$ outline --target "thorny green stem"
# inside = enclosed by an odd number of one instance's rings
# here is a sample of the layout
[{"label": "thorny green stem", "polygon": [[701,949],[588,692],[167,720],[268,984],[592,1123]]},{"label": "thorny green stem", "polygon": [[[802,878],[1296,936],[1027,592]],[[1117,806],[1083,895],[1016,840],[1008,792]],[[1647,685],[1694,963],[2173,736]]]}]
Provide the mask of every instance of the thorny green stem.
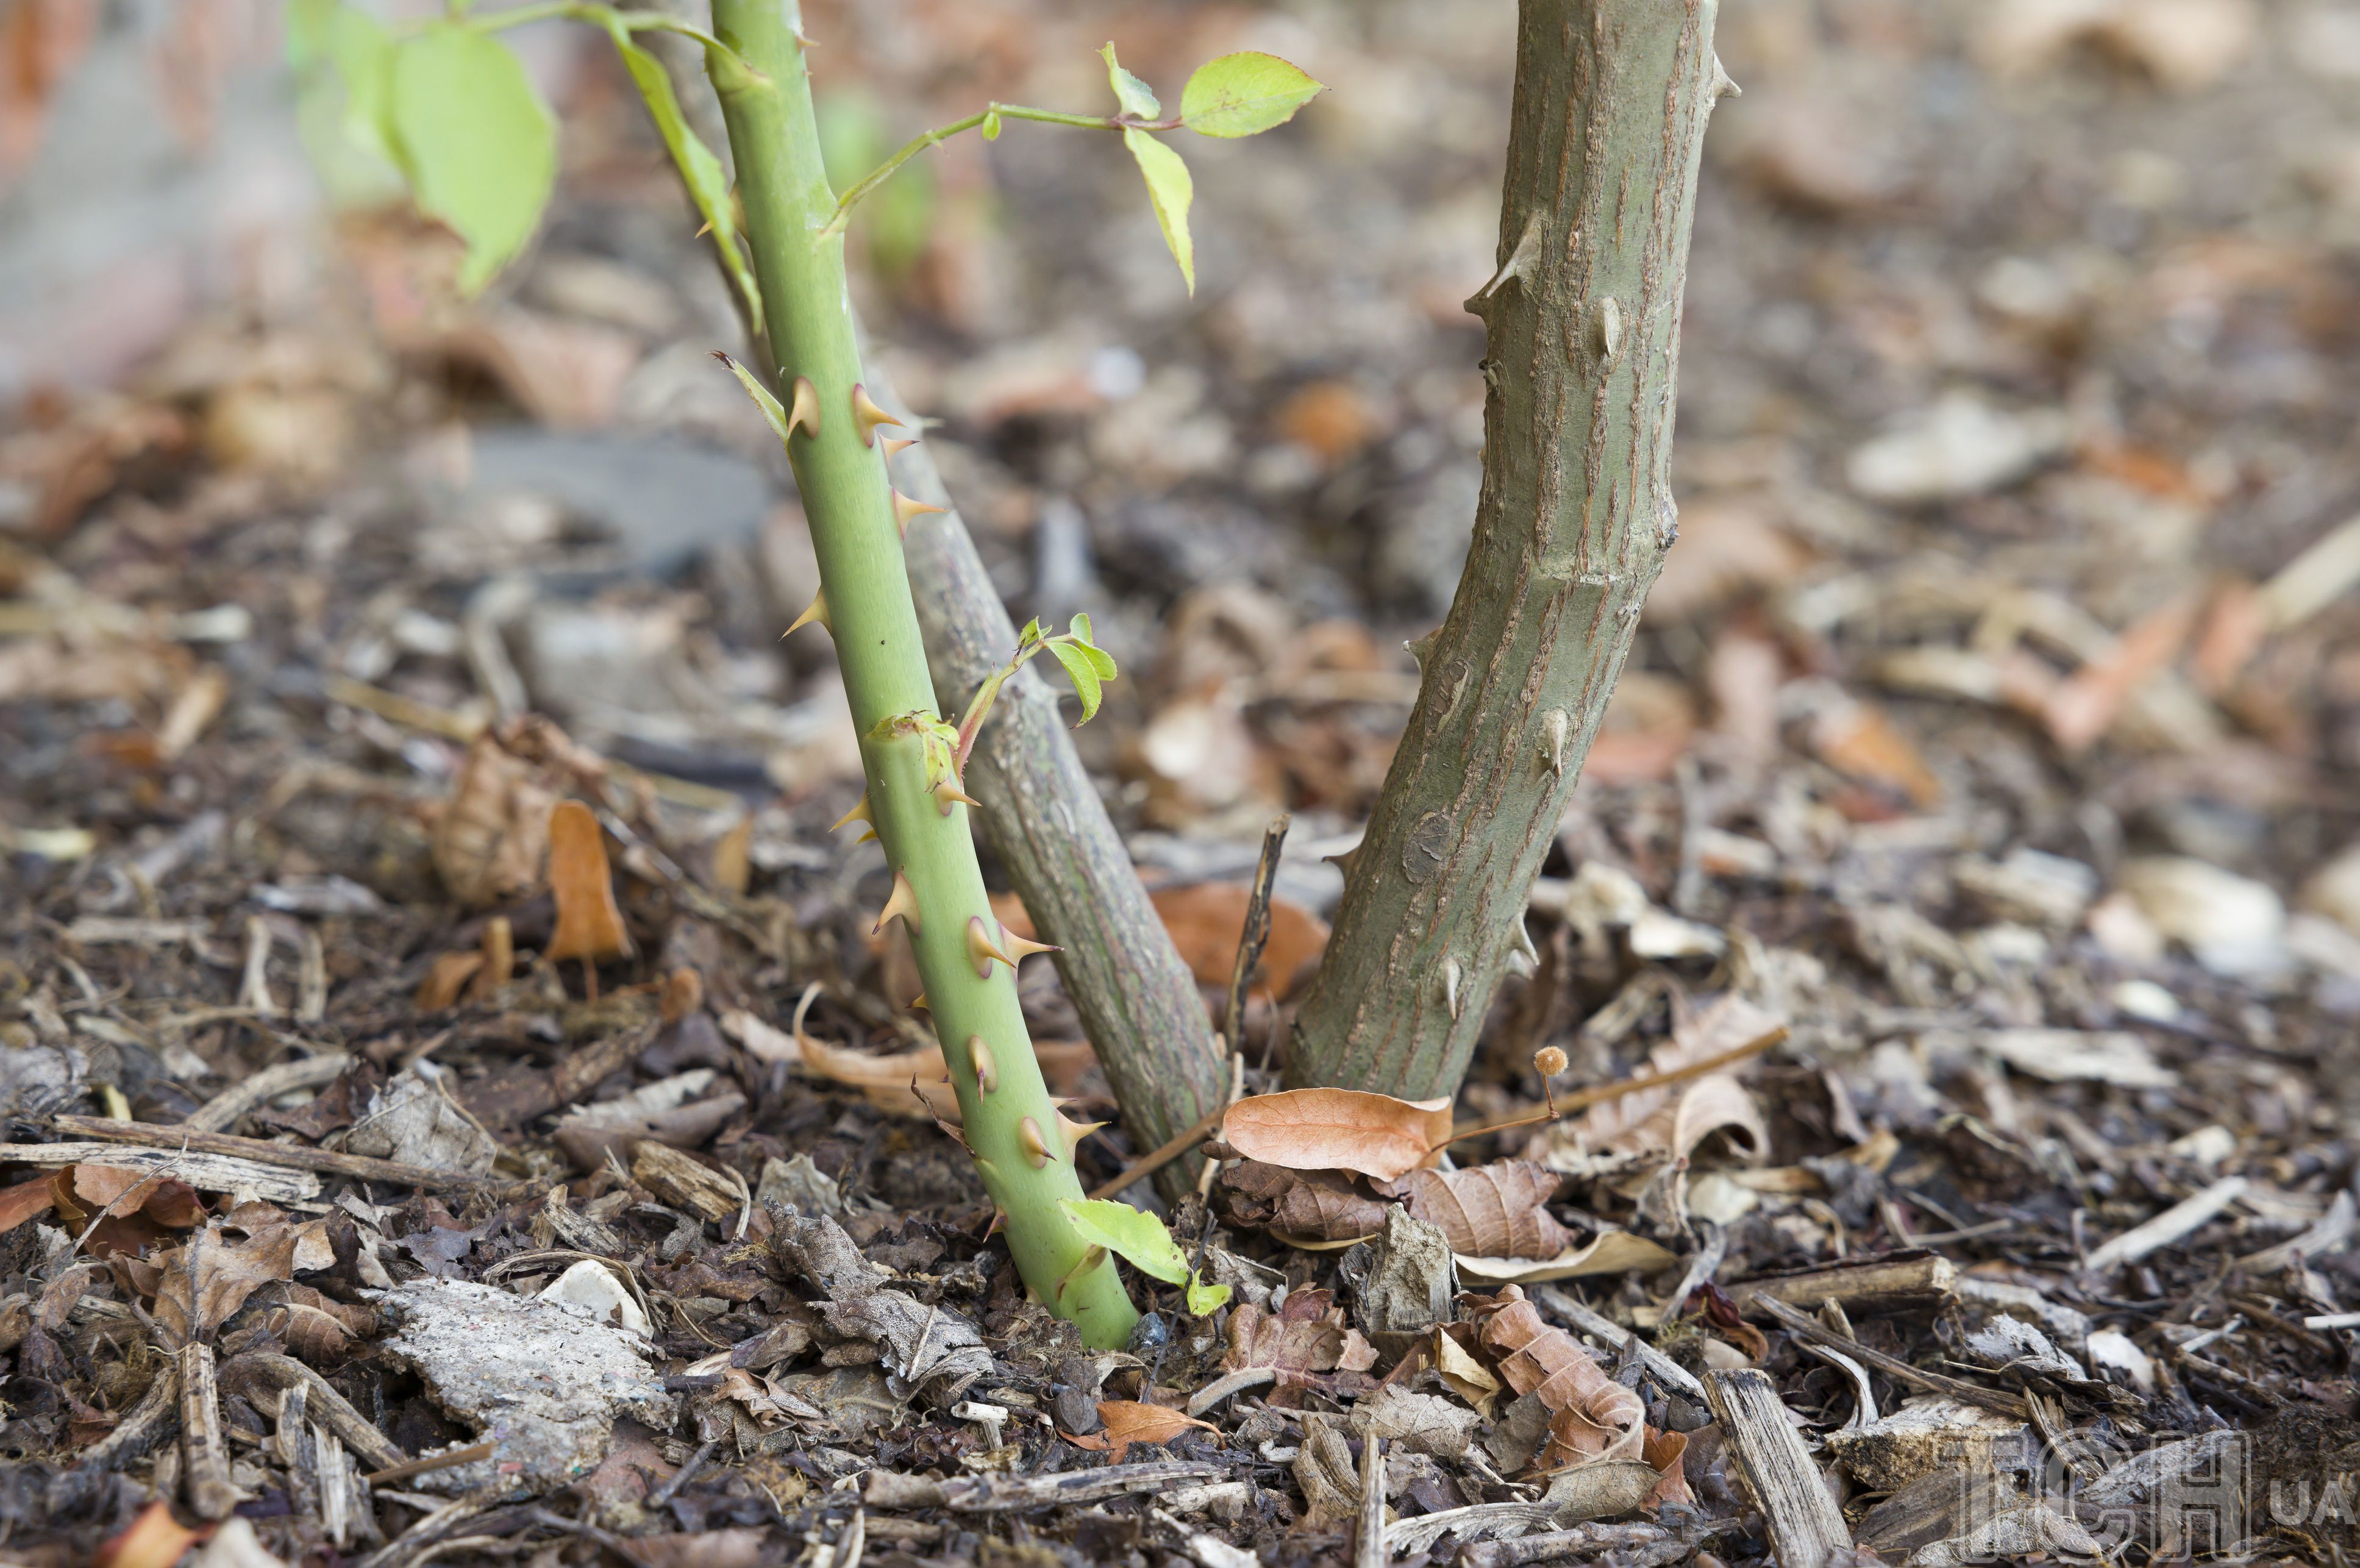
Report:
[{"label": "thorny green stem", "polygon": [[846,190],[823,233],[823,237],[843,233],[854,206],[887,180],[912,158],[963,132],[989,125],[1000,119],[1017,119],[1092,129],[1119,129],[1169,130],[1181,125],[1177,117],[1150,121],[1125,114],[1110,115],[1078,114],[994,102],[978,113],[923,133],[902,147],[878,168]]},{"label": "thorny green stem", "polygon": [[1068,1132],[1045,1088],[1017,996],[1013,966],[985,948],[1006,950],[1006,937],[991,913],[965,807],[934,794],[928,724],[935,697],[908,576],[884,454],[857,410],[862,371],[848,302],[843,241],[826,223],[838,204],[824,170],[795,0],[713,0],[714,30],[727,50],[709,53],[707,68],[723,108],[780,387],[809,382],[817,430],[796,424],[785,442],[811,525],[827,616],[861,747],[870,819],[896,879],[890,911],[903,917],[980,1178],[1006,1217],[1007,1243],[1029,1290],[1098,1348],[1121,1346],[1138,1316],[1115,1268],[1077,1236],[1059,1200],[1082,1197]]}]

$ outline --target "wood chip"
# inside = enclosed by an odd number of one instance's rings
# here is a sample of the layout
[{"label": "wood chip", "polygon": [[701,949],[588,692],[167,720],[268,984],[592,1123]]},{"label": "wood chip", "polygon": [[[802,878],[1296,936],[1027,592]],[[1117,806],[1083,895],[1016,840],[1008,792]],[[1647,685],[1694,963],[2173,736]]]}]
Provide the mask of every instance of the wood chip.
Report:
[{"label": "wood chip", "polygon": [[2249,1183],[2244,1176],[2231,1176],[2220,1180],[2147,1222],[2112,1239],[2089,1255],[2085,1267],[2092,1273],[2102,1272],[2139,1260],[2181,1239],[2215,1217],[2245,1192]]},{"label": "wood chip", "polygon": [[1822,1568],[1852,1551],[1852,1540],[1836,1503],[1817,1470],[1770,1378],[1760,1370],[1710,1371],[1705,1378],[1709,1400],[1743,1481],[1765,1521],[1779,1568]]}]

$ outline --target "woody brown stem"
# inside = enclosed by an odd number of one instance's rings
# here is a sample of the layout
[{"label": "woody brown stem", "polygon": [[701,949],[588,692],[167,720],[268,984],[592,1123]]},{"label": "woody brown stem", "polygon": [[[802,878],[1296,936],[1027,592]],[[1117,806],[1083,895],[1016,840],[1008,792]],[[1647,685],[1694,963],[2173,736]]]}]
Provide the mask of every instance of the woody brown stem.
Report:
[{"label": "woody brown stem", "polygon": [[1468,304],[1487,325],[1485,477],[1467,564],[1449,616],[1423,649],[1421,691],[1350,872],[1324,963],[1297,1015],[1288,1081],[1373,1089],[1411,1099],[1456,1092],[1517,935],[1527,899],[1624,660],[1644,595],[1677,530],[1668,479],[1680,310],[1701,140],[1711,104],[1727,84],[1711,50],[1717,0],[1524,0],[1496,276]]}]

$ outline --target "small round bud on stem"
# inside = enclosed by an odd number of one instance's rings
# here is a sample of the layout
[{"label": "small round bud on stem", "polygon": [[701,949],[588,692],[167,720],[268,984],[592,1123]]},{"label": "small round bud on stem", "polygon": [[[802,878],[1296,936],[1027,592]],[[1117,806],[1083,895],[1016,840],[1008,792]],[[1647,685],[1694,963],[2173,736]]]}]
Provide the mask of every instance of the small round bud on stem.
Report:
[{"label": "small round bud on stem", "polygon": [[1544,1078],[1551,1078],[1566,1071],[1568,1065],[1568,1054],[1557,1046],[1546,1046],[1536,1051],[1533,1059],[1534,1069]]}]

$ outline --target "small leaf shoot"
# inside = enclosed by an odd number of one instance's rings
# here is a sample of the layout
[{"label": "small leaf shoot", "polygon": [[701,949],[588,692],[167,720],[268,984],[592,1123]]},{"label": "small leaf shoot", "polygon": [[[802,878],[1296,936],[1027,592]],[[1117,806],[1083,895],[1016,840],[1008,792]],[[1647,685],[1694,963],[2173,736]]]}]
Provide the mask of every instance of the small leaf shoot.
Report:
[{"label": "small leaf shoot", "polygon": [[1099,51],[1107,64],[1109,82],[1121,113],[1140,120],[1154,120],[1161,116],[1160,102],[1143,81],[1119,64],[1113,42],[1109,41]]}]

